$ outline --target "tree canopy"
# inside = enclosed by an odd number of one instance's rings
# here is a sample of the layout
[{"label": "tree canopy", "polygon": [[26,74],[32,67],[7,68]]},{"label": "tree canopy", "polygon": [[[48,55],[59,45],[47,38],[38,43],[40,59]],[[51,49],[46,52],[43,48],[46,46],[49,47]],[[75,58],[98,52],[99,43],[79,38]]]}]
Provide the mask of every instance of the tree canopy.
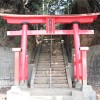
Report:
[{"label": "tree canopy", "polygon": [[72,14],[76,13],[74,14],[84,13],[99,12],[100,10],[100,0],[0,0],[0,12],[9,13],[14,13],[29,14],[29,13],[34,14],[54,14],[52,15],[57,14],[63,14],[67,13],[65,14],[74,13]]},{"label": "tree canopy", "polygon": [[[47,14],[51,15],[74,14],[89,13],[100,12],[100,0],[0,0],[0,13],[4,13],[21,14],[29,14],[42,15]],[[100,39],[98,39],[100,36],[97,37],[95,34],[94,37],[90,36],[82,36],[81,39],[81,45],[84,46],[91,45],[91,43],[93,44],[97,44],[97,39],[100,40]],[[3,44],[5,42],[5,43],[4,45],[9,42],[6,42],[4,41],[12,40],[12,37],[8,39],[7,38],[5,34],[7,29],[5,28],[6,24],[0,19],[0,32],[3,34],[0,34],[0,45]],[[66,42],[66,46],[68,46],[67,51],[68,57],[70,62],[71,60],[71,51],[73,47],[73,43],[72,38],[74,37],[68,36],[64,37],[64,38]],[[15,43],[20,44],[20,42],[18,38],[17,37],[13,40],[15,40]],[[37,25],[37,26],[32,25],[32,28],[38,28],[41,27]],[[70,28],[70,26],[66,25],[62,27],[68,28],[66,29]],[[100,23],[100,21],[96,21],[98,22],[95,22],[96,27],[97,27],[97,23]],[[31,38],[32,42],[31,41],[32,45],[34,40],[32,36]],[[90,28],[91,26],[95,27],[93,25],[90,25],[86,26],[85,27],[85,28],[89,26]],[[14,29],[15,28],[11,28],[14,26],[9,26],[8,28]],[[15,26],[16,30],[18,26]],[[14,42],[10,42],[11,44],[12,43]],[[97,31],[96,35],[98,33]],[[83,25],[82,27],[84,27]]]}]

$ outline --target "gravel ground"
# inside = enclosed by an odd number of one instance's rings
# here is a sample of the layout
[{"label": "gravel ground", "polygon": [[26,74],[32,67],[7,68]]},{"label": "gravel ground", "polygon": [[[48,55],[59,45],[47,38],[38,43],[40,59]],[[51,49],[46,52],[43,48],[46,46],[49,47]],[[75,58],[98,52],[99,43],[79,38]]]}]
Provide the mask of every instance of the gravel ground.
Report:
[{"label": "gravel ground", "polygon": [[[6,100],[6,91],[7,91],[11,88],[1,88],[0,91],[0,100]],[[97,100],[100,100],[100,86],[93,86],[93,89],[96,91],[97,95]]]},{"label": "gravel ground", "polygon": [[6,100],[6,91],[7,91],[11,88],[9,87],[5,88],[1,88],[0,91],[0,100]]}]

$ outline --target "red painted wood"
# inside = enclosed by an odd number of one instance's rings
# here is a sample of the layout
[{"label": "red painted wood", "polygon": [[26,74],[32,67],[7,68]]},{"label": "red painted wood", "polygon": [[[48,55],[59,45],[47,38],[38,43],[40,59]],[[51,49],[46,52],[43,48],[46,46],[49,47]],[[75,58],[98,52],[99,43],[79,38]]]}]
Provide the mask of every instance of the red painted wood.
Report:
[{"label": "red painted wood", "polygon": [[26,65],[25,61],[26,63],[26,59],[27,45],[27,40],[28,36],[27,38],[28,25],[27,24],[23,24],[22,27],[22,33],[21,46],[22,50],[21,55],[21,60],[20,73],[20,78],[23,82],[25,79],[25,70]]},{"label": "red painted wood", "polygon": [[51,34],[55,33],[55,18],[46,18],[46,32],[47,34]]},{"label": "red painted wood", "polygon": [[41,24],[39,23],[43,24],[41,23],[45,24],[44,23],[46,24],[47,20],[47,18],[54,18],[55,23],[70,23],[74,22],[87,23],[91,23],[96,19],[99,14],[98,13],[94,13],[92,14],[86,14],[74,15],[76,14],[68,15],[62,15],[64,16],[60,15],[55,15],[57,16],[51,15],[21,15],[7,14],[0,14],[3,18],[3,19],[7,20],[8,23],[15,24],[20,24],[24,22],[27,22],[33,24]]},{"label": "red painted wood", "polygon": [[28,80],[28,55],[26,55],[26,60],[25,64],[26,62],[25,69],[25,80]]},{"label": "red painted wood", "polygon": [[14,48],[11,50],[15,52],[15,63],[14,76],[15,85],[19,85],[20,80],[19,75],[20,62],[20,54],[21,48]]},{"label": "red painted wood", "polygon": [[79,63],[80,59],[80,49],[79,51],[80,46],[80,42],[79,31],[79,27],[77,23],[76,23],[74,24],[73,25],[74,38],[74,42],[75,54],[76,68],[76,74],[77,80],[81,79],[79,78],[80,70],[80,61]]},{"label": "red painted wood", "polygon": [[[73,30],[55,30],[55,33],[50,34],[52,33],[47,33],[46,30],[28,30],[27,35],[73,35],[74,34]],[[22,35],[22,30],[18,31],[7,31],[7,35],[10,36],[17,36]],[[84,34],[94,34],[94,30],[79,30],[79,34],[81,35],[82,34],[86,35]]]},{"label": "red painted wood", "polygon": [[74,78],[77,79],[76,69],[76,65],[75,54],[74,55]]},{"label": "red painted wood", "polygon": [[83,85],[87,85],[87,51],[90,49],[87,47],[80,47],[81,53],[81,59],[82,63],[81,61],[82,69],[81,68],[82,71],[82,75]]}]

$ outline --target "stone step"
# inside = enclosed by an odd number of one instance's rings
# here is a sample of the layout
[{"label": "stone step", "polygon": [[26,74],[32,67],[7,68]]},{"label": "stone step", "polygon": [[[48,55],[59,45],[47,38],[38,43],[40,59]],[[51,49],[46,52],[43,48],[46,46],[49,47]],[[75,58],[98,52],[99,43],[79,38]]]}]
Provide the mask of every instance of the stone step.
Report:
[{"label": "stone step", "polygon": [[59,56],[63,57],[62,53],[56,53],[52,54],[52,56]]},{"label": "stone step", "polygon": [[50,54],[45,55],[47,54],[40,54],[40,59],[42,57],[46,58],[44,57],[50,57]]},{"label": "stone step", "polygon": [[50,63],[50,61],[39,61],[39,63]]},{"label": "stone step", "polygon": [[[53,53],[62,53],[62,49],[61,51],[59,47],[58,49],[60,50],[58,51],[53,49]],[[50,53],[50,50],[41,50],[41,53],[45,53],[46,52]]]},{"label": "stone step", "polygon": [[43,66],[45,67],[37,67],[38,71],[39,69],[40,68],[41,72],[43,69],[48,69],[49,72],[51,67],[52,72],[53,71],[56,71],[65,70],[65,67],[63,66],[58,67],[60,66],[56,67],[58,66],[54,66],[48,67],[50,66]]},{"label": "stone step", "polygon": [[[37,74],[46,73],[48,73],[49,75],[50,71],[36,71]],[[65,73],[65,71],[51,71],[51,73],[54,73],[52,74],[57,73]]]},{"label": "stone step", "polygon": [[62,52],[58,52],[56,53],[51,54],[54,56],[62,56]]},{"label": "stone step", "polygon": [[52,87],[57,88],[68,88],[68,84],[52,84]]},{"label": "stone step", "polygon": [[[53,48],[53,50],[60,50],[60,52],[62,47],[58,45],[57,45],[55,49],[55,44],[52,44]],[[40,49],[43,50],[50,50],[49,47],[52,45],[50,44],[45,46],[44,46]],[[49,48],[47,48],[47,47],[48,47]]]},{"label": "stone step", "polygon": [[54,60],[58,61],[61,60],[65,60],[62,58],[57,57],[59,58],[52,58],[53,62]]},{"label": "stone step", "polygon": [[50,56],[41,56],[40,55],[39,60],[44,59],[45,60],[46,59],[50,59]]},{"label": "stone step", "polygon": [[54,60],[58,61],[60,61],[58,60],[64,61],[64,59],[59,57],[55,58],[52,58],[52,61],[56,61]]},{"label": "stone step", "polygon": [[[63,77],[52,77],[53,80],[67,80],[66,77],[67,76]],[[49,79],[51,78],[49,77],[36,77],[36,79],[42,80]]]},{"label": "stone step", "polygon": [[[59,47],[55,46],[57,47],[52,49],[56,51],[54,52],[63,51],[61,50],[62,48],[58,46]],[[53,47],[55,47],[54,45]]]},{"label": "stone step", "polygon": [[38,66],[50,66],[50,63],[38,63]]},{"label": "stone step", "polygon": [[50,55],[50,52],[46,51],[42,51],[41,50],[40,55],[43,54],[45,55],[46,54]]},{"label": "stone step", "polygon": [[[51,76],[54,77],[52,76],[59,77],[60,76],[61,77],[65,76],[64,77],[66,76],[65,73],[58,73],[60,74],[56,73],[58,74],[52,74]],[[47,73],[46,74],[42,73],[44,74],[37,74],[36,72],[36,77],[42,76],[43,77],[49,76],[51,75]]]},{"label": "stone step", "polygon": [[62,59],[54,59],[53,58],[52,63],[57,63],[61,62],[64,63],[64,60]]},{"label": "stone step", "polygon": [[52,59],[57,59],[58,60],[63,59],[63,57],[59,57],[55,56],[57,57],[52,57]]},{"label": "stone step", "polygon": [[[62,59],[54,59],[52,60],[54,63],[59,62],[63,62],[64,64],[64,60]],[[50,58],[46,59],[45,60],[43,59],[39,59],[39,62],[50,62]]]},{"label": "stone step", "polygon": [[50,64],[48,65],[43,64],[45,65],[38,65],[37,69],[38,68],[49,68],[50,70]]},{"label": "stone step", "polygon": [[40,54],[50,54],[50,51],[41,51]]},{"label": "stone step", "polygon": [[[43,57],[45,56],[41,56],[40,55],[39,60],[44,60],[45,62],[45,58],[46,59],[50,60],[50,56],[45,57],[47,56]],[[52,57],[52,59],[53,59],[56,60],[54,59],[60,60],[64,60],[63,57]]]},{"label": "stone step", "polygon": [[40,56],[39,59],[50,59],[50,56]]},{"label": "stone step", "polygon": [[50,53],[48,52],[43,52],[45,53],[40,53],[40,56],[50,56]]},{"label": "stone step", "polygon": [[33,87],[36,88],[49,88],[51,86],[48,84],[34,84]]},{"label": "stone step", "polygon": [[55,56],[62,56],[63,57],[62,53],[55,53],[51,55]]},{"label": "stone step", "polygon": [[50,58],[46,59],[47,58],[39,58],[39,61],[50,61]]},{"label": "stone step", "polygon": [[61,80],[57,79],[59,80],[55,79],[53,80],[52,78],[52,83],[55,84],[67,84],[69,82],[66,80]]},{"label": "stone step", "polygon": [[54,96],[54,95],[61,96],[62,94],[62,96],[66,95],[70,95],[71,97],[72,93],[71,90],[58,88],[52,89],[54,88],[45,88],[47,89],[42,88],[44,89],[38,88],[37,89],[35,88],[31,90],[31,94],[36,96],[37,95],[43,95],[41,96],[46,95],[47,97],[47,95],[51,96],[49,95]]},{"label": "stone step", "polygon": [[63,57],[61,56],[52,56],[52,59],[63,59]]},{"label": "stone step", "polygon": [[56,51],[52,53],[53,55],[56,54],[62,54],[62,51]]},{"label": "stone step", "polygon": [[[63,65],[64,65],[64,62],[60,62],[52,63],[54,62],[50,63],[53,65],[60,65],[58,66]],[[49,63],[40,63],[39,61],[38,65],[41,65],[39,64],[44,65],[49,65],[51,64]]]},{"label": "stone step", "polygon": [[49,84],[50,82],[49,78],[48,80],[41,80],[35,79],[34,82],[34,84]]},{"label": "stone step", "polygon": [[[40,57],[50,57],[50,54],[40,54]],[[54,57],[62,57],[63,58],[62,54],[60,55],[56,54],[58,55],[52,55],[52,59]]]},{"label": "stone step", "polygon": [[[38,74],[47,74],[45,75],[50,74],[50,71],[45,71],[47,72],[41,71],[35,73]],[[59,74],[65,74],[65,72],[57,72],[53,71],[55,72],[52,71],[51,73],[52,75]]]},{"label": "stone step", "polygon": [[57,63],[59,64],[52,64],[51,67],[58,67],[56,68],[61,67],[59,68],[66,66],[62,63]]},{"label": "stone step", "polygon": [[[60,57],[52,57],[52,61],[56,61],[55,60],[57,61],[62,60],[60,61],[64,61],[64,59]],[[43,57],[45,56],[39,58],[39,62],[40,60],[45,61],[46,60],[50,61],[50,57]]]},{"label": "stone step", "polygon": [[[50,62],[50,58],[46,59],[43,58],[42,60],[42,58],[38,60],[40,61],[38,62]],[[54,59],[51,61],[56,62],[64,62],[64,60],[62,59]]]},{"label": "stone step", "polygon": [[[45,67],[47,68],[39,67],[38,66],[37,71],[50,71],[50,68],[48,67],[49,68]],[[52,68],[52,71],[61,71],[65,70],[65,67],[61,68]]]},{"label": "stone step", "polygon": [[39,58],[45,58],[49,57],[50,59],[50,53],[49,55],[41,54],[40,54]]},{"label": "stone step", "polygon": [[[57,55],[62,55],[62,51],[57,52],[51,53],[54,55],[59,54]],[[42,52],[41,50],[40,54],[45,54],[43,55],[48,54],[50,55],[50,52]]]},{"label": "stone step", "polygon": [[[42,80],[35,78],[35,79],[34,83],[37,84],[50,84],[50,79],[47,79],[43,80],[42,78]],[[54,84],[67,84],[68,83],[67,80],[56,80],[58,79],[54,80],[52,79],[51,83]]]},{"label": "stone step", "polygon": [[60,60],[62,61],[52,61],[52,65],[53,64],[63,63],[64,65],[64,60]]},{"label": "stone step", "polygon": [[[40,54],[40,57],[50,57],[50,54]],[[52,57],[63,57],[62,54],[54,54],[56,55],[52,55]]]},{"label": "stone step", "polygon": [[[39,52],[44,53],[49,51],[51,50],[45,49],[41,49],[41,51]],[[45,46],[45,48],[46,48],[46,47]]]},{"label": "stone step", "polygon": [[56,51],[52,53],[53,55],[58,54],[62,54],[62,51]]},{"label": "stone step", "polygon": [[[64,63],[65,65],[64,60],[60,61],[55,60],[57,61],[52,60],[51,64],[54,65],[64,65]],[[50,64],[50,60],[46,60],[42,61],[44,60],[39,60],[38,64]]]},{"label": "stone step", "polygon": [[54,54],[51,56],[56,57],[54,56],[59,57],[63,57],[62,54],[56,53],[58,54]]},{"label": "stone step", "polygon": [[[54,88],[68,88],[68,84],[52,84],[51,87]],[[34,84],[34,86],[32,87],[37,88],[50,88],[50,84]]]},{"label": "stone step", "polygon": [[42,46],[41,51],[49,51],[49,49],[44,49],[46,48],[50,48],[47,46],[44,47],[43,48]]},{"label": "stone step", "polygon": [[[38,68],[48,68],[49,67],[50,69],[50,64],[40,64],[42,63],[38,64]],[[55,64],[51,65],[51,68],[63,68],[65,66],[63,65],[53,65]]]},{"label": "stone step", "polygon": [[[65,69],[64,65],[51,65],[51,68],[54,69],[59,69],[60,68]],[[43,65],[45,66],[39,66],[36,68],[49,68],[50,70],[50,65],[46,66],[48,65]]]}]

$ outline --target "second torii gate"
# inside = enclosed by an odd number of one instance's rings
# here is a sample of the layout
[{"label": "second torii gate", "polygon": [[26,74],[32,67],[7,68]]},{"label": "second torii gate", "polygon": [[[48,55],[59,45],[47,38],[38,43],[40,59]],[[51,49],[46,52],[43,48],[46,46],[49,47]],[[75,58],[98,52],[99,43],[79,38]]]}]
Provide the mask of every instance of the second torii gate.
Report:
[{"label": "second torii gate", "polygon": [[[14,49],[17,53],[16,57],[15,66],[16,71],[14,72],[19,72],[19,74],[16,74],[15,77],[15,81],[23,81],[27,80],[28,73],[27,72],[28,68],[27,55],[27,39],[29,35],[73,35],[74,37],[74,45],[75,49],[74,62],[74,75],[75,79],[79,82],[81,79],[83,82],[83,84],[87,84],[87,70],[86,55],[86,51],[89,49],[85,47],[81,48],[80,47],[80,35],[83,34],[94,34],[94,31],[92,30],[81,30],[79,27],[79,23],[82,24],[92,23],[97,17],[98,14],[94,14],[72,15],[57,16],[47,15],[18,15],[4,14],[0,14],[1,15],[3,19],[7,21],[7,23],[14,24],[21,24],[22,26],[22,30],[16,31],[7,31],[7,35],[10,36],[18,36],[20,35],[22,37],[21,42],[21,48],[16,50]],[[46,25],[46,29],[44,30],[28,30],[28,24],[44,24]],[[73,29],[71,30],[57,30],[55,26],[57,25],[55,24],[69,24],[72,23],[73,25]],[[19,50],[21,53],[21,55],[18,54]],[[20,62],[19,60],[20,57]],[[18,60],[17,58],[18,56]],[[19,69],[18,67],[19,65]]]}]

